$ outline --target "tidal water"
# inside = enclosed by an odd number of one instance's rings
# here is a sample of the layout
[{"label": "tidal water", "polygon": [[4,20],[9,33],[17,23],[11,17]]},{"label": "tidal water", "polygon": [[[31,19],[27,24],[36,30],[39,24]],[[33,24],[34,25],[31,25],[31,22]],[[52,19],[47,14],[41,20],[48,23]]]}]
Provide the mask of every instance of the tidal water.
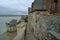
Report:
[{"label": "tidal water", "polygon": [[18,22],[20,20],[21,16],[0,16],[0,35],[6,32],[7,31],[6,24],[5,23],[10,21],[14,19],[16,19]]}]

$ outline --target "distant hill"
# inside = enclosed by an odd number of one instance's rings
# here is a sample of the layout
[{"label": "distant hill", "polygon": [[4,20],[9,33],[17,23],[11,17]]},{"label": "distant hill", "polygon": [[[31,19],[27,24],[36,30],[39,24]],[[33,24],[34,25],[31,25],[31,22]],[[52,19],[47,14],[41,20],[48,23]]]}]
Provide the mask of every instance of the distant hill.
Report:
[{"label": "distant hill", "polygon": [[0,6],[0,15],[27,15],[27,12],[26,12],[19,10],[14,9],[10,8],[8,8]]}]

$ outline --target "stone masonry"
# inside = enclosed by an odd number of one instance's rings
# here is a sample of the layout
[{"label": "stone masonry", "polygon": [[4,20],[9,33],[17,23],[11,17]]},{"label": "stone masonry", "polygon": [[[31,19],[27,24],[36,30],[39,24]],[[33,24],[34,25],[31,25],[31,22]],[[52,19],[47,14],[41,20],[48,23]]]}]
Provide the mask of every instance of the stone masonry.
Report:
[{"label": "stone masonry", "polygon": [[[28,12],[28,24],[27,24],[27,28],[26,28],[26,36],[25,36],[25,40],[59,40],[50,34],[49,34],[49,31],[54,31],[60,34],[60,31],[59,30],[60,30],[60,27],[59,27],[60,26],[60,21],[59,20],[60,20],[60,14],[58,12],[54,14],[50,14],[50,7],[51,7],[51,3],[52,1],[50,0],[48,1],[48,0],[45,0],[45,1],[43,0],[43,3],[39,4],[40,3],[40,1],[42,1],[42,0],[36,0],[32,3],[32,7],[31,8],[29,8],[29,12]],[[42,6],[41,5],[44,4],[45,2],[49,4],[43,5],[46,6],[47,8],[46,8],[46,11],[45,8],[43,7],[43,9],[41,9]],[[59,9],[56,10],[59,11]],[[58,6],[57,8],[59,8]],[[59,0],[58,1],[60,2]],[[59,5],[59,3],[58,4]],[[38,2],[39,1],[39,2]]]}]

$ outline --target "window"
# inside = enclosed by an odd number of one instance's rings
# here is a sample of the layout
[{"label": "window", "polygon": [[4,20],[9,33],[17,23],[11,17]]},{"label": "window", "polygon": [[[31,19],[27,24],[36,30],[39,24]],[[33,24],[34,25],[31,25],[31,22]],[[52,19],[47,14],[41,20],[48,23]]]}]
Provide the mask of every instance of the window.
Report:
[{"label": "window", "polygon": [[51,10],[52,12],[56,12],[57,10],[57,2],[59,1],[55,0],[54,0],[51,5]]},{"label": "window", "polygon": [[53,3],[51,9],[52,7],[52,11],[55,11],[56,7],[56,3]]},{"label": "window", "polygon": [[54,0],[55,3],[59,2],[57,1],[59,0]]}]

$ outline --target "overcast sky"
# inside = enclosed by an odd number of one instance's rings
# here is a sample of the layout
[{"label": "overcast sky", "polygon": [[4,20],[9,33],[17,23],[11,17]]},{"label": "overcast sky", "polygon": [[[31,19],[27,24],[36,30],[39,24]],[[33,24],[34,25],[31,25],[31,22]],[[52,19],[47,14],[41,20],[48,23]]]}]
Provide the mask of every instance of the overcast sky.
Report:
[{"label": "overcast sky", "polygon": [[26,9],[30,6],[33,1],[34,0],[0,0],[0,6],[9,7],[7,8],[12,8],[20,10],[28,10]]},{"label": "overcast sky", "polygon": [[28,9],[28,7],[30,7],[32,2],[35,0],[0,0],[0,6],[7,7],[5,8],[10,8],[23,11],[27,11]]}]

